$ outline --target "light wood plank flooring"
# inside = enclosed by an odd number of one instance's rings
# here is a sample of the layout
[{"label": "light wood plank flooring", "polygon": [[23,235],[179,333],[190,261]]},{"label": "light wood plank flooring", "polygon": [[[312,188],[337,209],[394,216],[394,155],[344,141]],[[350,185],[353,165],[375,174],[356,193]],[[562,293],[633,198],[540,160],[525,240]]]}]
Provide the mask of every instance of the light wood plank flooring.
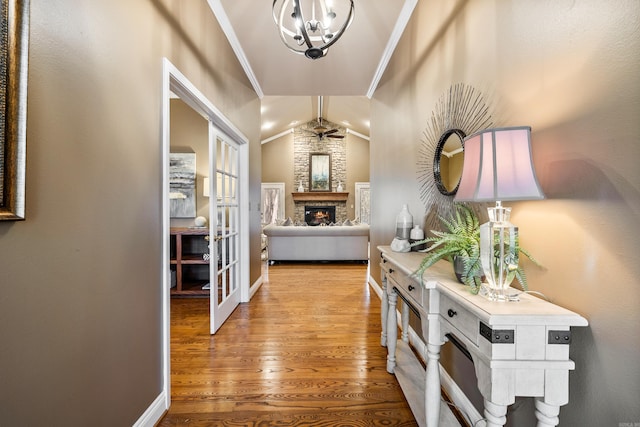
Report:
[{"label": "light wood plank flooring", "polygon": [[360,264],[282,264],[268,267],[265,282],[249,304],[241,304],[215,335],[209,335],[208,299],[173,299],[171,303],[171,366],[172,406],[158,426],[413,426],[417,425],[394,376],[386,372],[386,349],[380,346],[380,301],[367,284],[367,266]]}]

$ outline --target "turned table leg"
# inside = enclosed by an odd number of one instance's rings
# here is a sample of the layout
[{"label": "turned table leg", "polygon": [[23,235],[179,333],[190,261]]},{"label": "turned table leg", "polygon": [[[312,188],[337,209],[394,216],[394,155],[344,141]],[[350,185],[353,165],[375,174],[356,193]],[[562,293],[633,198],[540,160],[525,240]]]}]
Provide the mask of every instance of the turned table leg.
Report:
[{"label": "turned table leg", "polygon": [[408,343],[409,341],[409,335],[408,331],[409,327],[409,306],[405,303],[402,304],[401,319],[401,327],[402,331],[401,334],[401,338],[403,342]]},{"label": "turned table leg", "polygon": [[381,311],[381,346],[385,347],[387,344],[387,330],[388,306],[387,281],[386,277],[383,274],[382,283]]},{"label": "turned table leg", "polygon": [[397,341],[397,313],[396,315],[397,293],[392,289],[388,291],[388,302],[387,325],[387,372],[393,373],[396,365],[396,354],[395,356]]},{"label": "turned table leg", "polygon": [[427,364],[426,368],[425,401],[426,423],[427,427],[436,427],[439,425],[440,411],[441,389],[439,369],[439,362],[441,345],[431,344],[427,344]]},{"label": "turned table leg", "polygon": [[485,410],[484,408],[484,413],[486,420],[486,427],[502,427],[506,423],[506,419],[507,405],[500,405],[496,404],[486,399],[484,401]]},{"label": "turned table leg", "polygon": [[560,409],[558,405],[551,405],[546,403],[540,398],[535,398],[535,414],[538,421],[537,427],[548,427],[557,426],[559,423],[559,413]]}]

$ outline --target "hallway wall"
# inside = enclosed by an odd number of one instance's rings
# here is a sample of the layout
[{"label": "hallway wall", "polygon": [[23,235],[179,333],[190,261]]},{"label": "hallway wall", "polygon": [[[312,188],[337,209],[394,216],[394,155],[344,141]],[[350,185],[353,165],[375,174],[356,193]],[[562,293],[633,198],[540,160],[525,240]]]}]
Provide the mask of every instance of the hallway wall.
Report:
[{"label": "hallway wall", "polygon": [[[512,222],[519,226],[522,243],[546,268],[540,269],[525,263],[530,289],[542,292],[554,302],[579,313],[590,321],[589,328],[575,328],[571,353],[577,368],[570,375],[570,403],[560,410],[561,426],[612,426],[639,423],[640,367],[637,356],[640,352],[640,255],[636,238],[640,233],[640,121],[640,39],[638,35],[640,4],[636,1],[502,1],[420,0],[409,25],[371,102],[372,259],[378,259],[377,245],[390,243],[394,235],[395,216],[403,203],[408,203],[415,220],[422,221],[428,212],[418,196],[416,161],[419,143],[437,99],[454,83],[461,82],[475,87],[489,98],[496,126],[531,125],[533,154],[538,176],[548,199],[541,201],[512,203]],[[529,399],[510,414],[511,426],[525,427],[536,424]],[[456,380],[473,384],[469,369],[454,361]],[[374,279],[380,280],[378,269],[372,268]]]},{"label": "hallway wall", "polygon": [[162,391],[161,340],[161,299],[166,290],[161,288],[162,58],[166,57],[251,140],[250,159],[252,241],[256,251],[252,280],[260,277],[259,240],[260,170],[259,101],[206,2],[165,0],[84,2],[59,0],[31,2],[27,132],[26,221],[0,223],[0,384],[0,426],[131,426]]}]

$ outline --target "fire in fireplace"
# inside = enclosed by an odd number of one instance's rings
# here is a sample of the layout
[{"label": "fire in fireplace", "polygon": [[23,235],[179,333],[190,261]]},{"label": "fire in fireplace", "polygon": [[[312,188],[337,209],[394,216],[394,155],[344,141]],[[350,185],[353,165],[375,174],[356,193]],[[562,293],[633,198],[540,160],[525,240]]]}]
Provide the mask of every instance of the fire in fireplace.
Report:
[{"label": "fire in fireplace", "polygon": [[327,225],[331,223],[335,222],[335,206],[305,206],[305,222],[310,226],[315,226],[323,224]]}]

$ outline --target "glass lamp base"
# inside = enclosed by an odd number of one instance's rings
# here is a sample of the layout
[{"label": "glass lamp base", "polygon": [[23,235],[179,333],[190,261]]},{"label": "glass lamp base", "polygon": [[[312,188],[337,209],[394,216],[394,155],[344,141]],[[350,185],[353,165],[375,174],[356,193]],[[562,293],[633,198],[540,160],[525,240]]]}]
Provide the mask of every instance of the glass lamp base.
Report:
[{"label": "glass lamp base", "polygon": [[518,240],[518,228],[509,222],[510,208],[502,207],[501,203],[497,202],[496,207],[488,208],[489,222],[480,225],[480,260],[488,283],[486,287],[486,297],[494,301],[518,301],[516,290],[509,287],[515,276],[518,266],[519,257]]},{"label": "glass lamp base", "polygon": [[518,290],[511,287],[504,289],[496,290],[498,289],[492,289],[488,283],[482,283],[479,293],[482,296],[491,301],[502,302],[516,302],[520,301],[519,296],[521,292]]}]

